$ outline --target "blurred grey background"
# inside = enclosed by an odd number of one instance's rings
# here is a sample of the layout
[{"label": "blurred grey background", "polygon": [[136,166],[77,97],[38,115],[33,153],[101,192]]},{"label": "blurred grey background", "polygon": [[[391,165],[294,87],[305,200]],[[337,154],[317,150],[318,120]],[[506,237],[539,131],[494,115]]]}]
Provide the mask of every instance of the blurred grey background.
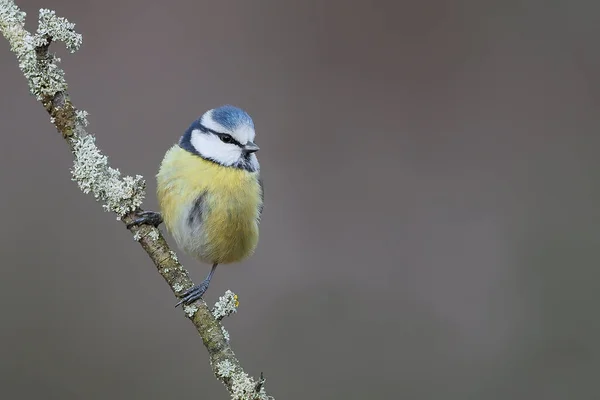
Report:
[{"label": "blurred grey background", "polygon": [[[47,7],[76,23],[85,40],[82,49],[72,56],[59,49],[75,105],[90,112],[90,128],[115,167],[128,174],[140,173],[150,180],[146,208],[156,209],[154,174],[165,151],[198,115],[227,102],[246,108],[255,120],[267,200],[259,249],[251,260],[219,270],[205,299],[211,304],[228,288],[240,295],[240,313],[224,321],[236,353],[252,376],[265,372],[269,392],[278,399],[599,399],[600,203],[600,85],[599,6],[596,2],[518,1],[425,1],[383,2],[239,0],[150,2],[139,0],[22,0],[18,2],[28,13],[28,27],[35,30],[38,8]],[[0,282],[0,397],[20,399],[225,399],[229,396],[211,373],[207,354],[192,325],[174,308],[175,298],[126,229],[70,181],[71,156],[43,109],[30,94],[5,40],[0,40],[2,146],[0,152],[2,278]],[[197,282],[209,269],[180,253],[180,257]]]}]

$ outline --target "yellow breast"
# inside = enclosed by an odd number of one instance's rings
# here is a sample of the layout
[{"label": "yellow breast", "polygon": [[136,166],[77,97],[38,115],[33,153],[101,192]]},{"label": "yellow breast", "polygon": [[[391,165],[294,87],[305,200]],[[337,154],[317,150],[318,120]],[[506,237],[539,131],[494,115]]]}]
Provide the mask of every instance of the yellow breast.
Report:
[{"label": "yellow breast", "polygon": [[157,194],[165,225],[176,241],[179,247],[191,255],[206,263],[230,263],[239,261],[251,255],[257,246],[259,234],[258,229],[259,210],[262,205],[262,198],[258,172],[250,172],[240,169],[222,166],[190,153],[176,145],[168,150],[162,162],[157,178],[158,187]]}]

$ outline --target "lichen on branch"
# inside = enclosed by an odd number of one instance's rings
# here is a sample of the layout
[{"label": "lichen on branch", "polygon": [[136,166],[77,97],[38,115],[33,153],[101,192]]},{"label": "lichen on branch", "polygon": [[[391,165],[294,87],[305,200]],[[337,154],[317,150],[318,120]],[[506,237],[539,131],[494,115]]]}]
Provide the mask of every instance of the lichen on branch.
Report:
[{"label": "lichen on branch", "polygon": [[64,71],[57,66],[61,59],[53,55],[49,57],[39,57],[39,50],[50,45],[50,39],[63,41],[69,51],[74,52],[79,48],[82,42],[82,36],[74,31],[74,25],[63,18],[57,17],[53,11],[45,9],[40,9],[38,32],[34,35],[30,34],[24,27],[26,13],[20,10],[12,0],[0,0],[0,30],[9,43],[19,62],[19,66],[28,82],[31,93],[40,101],[46,96],[52,96],[67,89],[67,84],[64,78]]},{"label": "lichen on branch", "polygon": [[82,43],[82,35],[74,31],[75,25],[64,18],[56,16],[55,11],[47,9],[40,9],[39,14],[39,24],[36,36],[36,46],[42,46],[47,45],[47,37],[52,38],[52,40],[63,42],[71,53],[73,53],[79,49]]},{"label": "lichen on branch", "polygon": [[102,205],[105,210],[115,212],[119,218],[126,214],[134,211],[141,206],[145,192],[145,181],[141,175],[121,177],[120,171],[109,166],[107,156],[101,153],[95,144],[95,137],[91,135],[78,136],[72,140],[75,159],[72,171],[73,180],[77,182],[80,189],[86,194],[91,192],[97,200],[103,203]]},{"label": "lichen on branch", "polygon": [[53,41],[62,41],[70,52],[75,52],[82,45],[82,35],[74,31],[75,25],[62,17],[58,17],[54,11],[42,8],[39,13],[39,26],[36,34],[32,35],[24,29],[25,13],[19,10],[13,1],[0,0],[0,29],[11,45],[11,49],[17,56],[20,68],[28,82],[31,93],[51,112],[51,120],[68,140],[75,157],[71,175],[84,193],[93,193],[95,199],[103,203],[104,210],[115,212],[119,218],[139,208],[145,195],[145,182],[141,175],[121,177],[119,170],[109,167],[107,157],[100,152],[95,143],[95,138],[86,132],[87,120],[87,112],[75,109],[65,93],[68,86],[62,69],[58,67],[59,58],[49,52],[48,48]]}]

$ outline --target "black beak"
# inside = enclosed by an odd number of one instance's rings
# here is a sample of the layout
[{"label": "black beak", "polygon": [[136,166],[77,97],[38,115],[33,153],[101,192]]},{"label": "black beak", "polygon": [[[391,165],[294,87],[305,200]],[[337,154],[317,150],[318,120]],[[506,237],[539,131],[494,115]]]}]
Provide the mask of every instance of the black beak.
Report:
[{"label": "black beak", "polygon": [[255,143],[251,142],[247,142],[242,148],[243,152],[246,153],[252,153],[256,152],[260,149]]}]

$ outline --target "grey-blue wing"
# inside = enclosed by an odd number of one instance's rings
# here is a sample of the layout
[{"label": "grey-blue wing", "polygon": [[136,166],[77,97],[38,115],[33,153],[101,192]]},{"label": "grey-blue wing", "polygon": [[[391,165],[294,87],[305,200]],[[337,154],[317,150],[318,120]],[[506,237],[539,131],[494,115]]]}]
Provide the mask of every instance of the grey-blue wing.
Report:
[{"label": "grey-blue wing", "polygon": [[204,203],[206,195],[206,191],[202,191],[196,199],[192,207],[189,212],[187,219],[188,228],[193,229],[199,227],[203,221],[204,207]]}]

